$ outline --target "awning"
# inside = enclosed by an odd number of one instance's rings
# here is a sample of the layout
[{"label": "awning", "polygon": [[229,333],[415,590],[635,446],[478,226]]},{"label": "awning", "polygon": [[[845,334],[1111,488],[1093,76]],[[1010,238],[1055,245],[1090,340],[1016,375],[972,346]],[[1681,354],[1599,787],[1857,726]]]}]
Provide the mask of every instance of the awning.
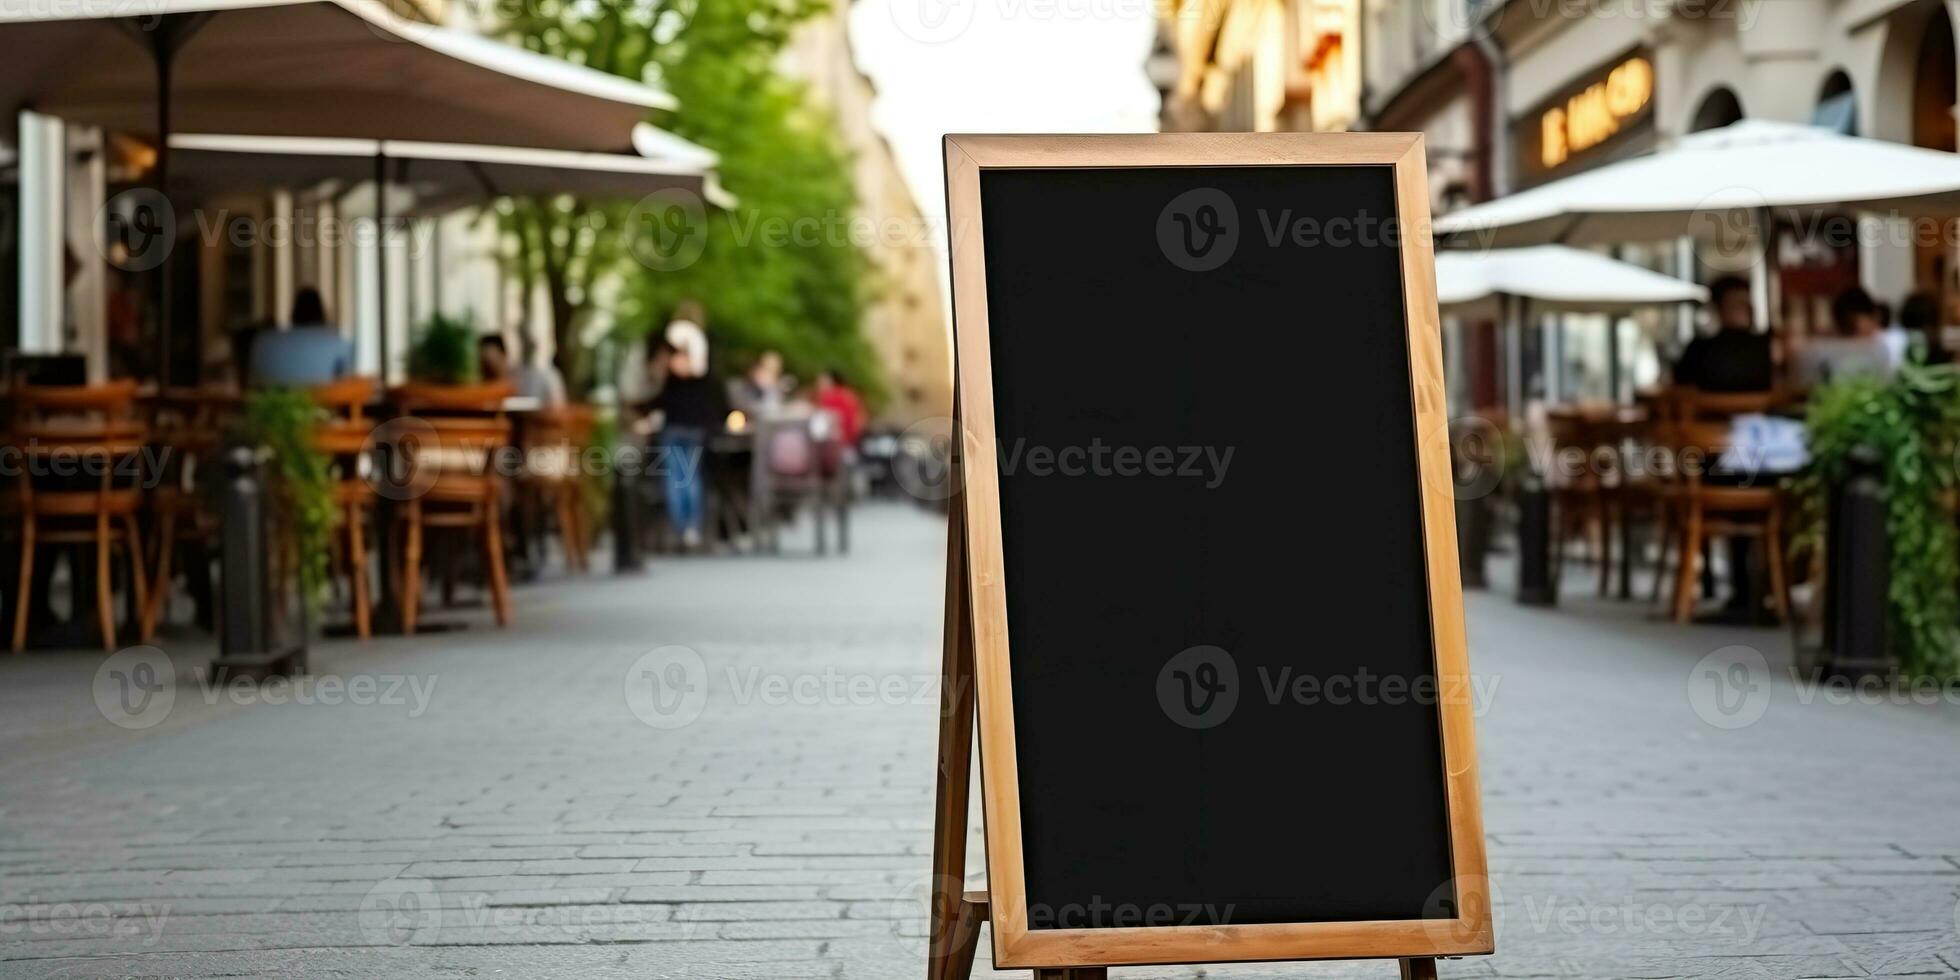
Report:
[{"label": "awning", "polygon": [[171,130],[185,132],[423,140],[595,151],[631,150],[633,127],[652,109],[672,108],[675,100],[658,89],[475,35],[400,18],[376,0],[73,0],[66,3],[0,3],[0,103],[120,131],[153,135],[158,130],[158,51],[169,47]]},{"label": "awning", "polygon": [[1686,235],[1707,238],[1753,227],[1763,210],[1847,210],[1942,216],[1960,212],[1960,155],[1837,133],[1813,126],[1745,119],[1730,126],[1688,135],[1673,147],[1611,164],[1445,216],[1434,223],[1435,232],[1453,246],[1506,247],[1554,242],[1578,244],[1659,240]]},{"label": "awning", "polygon": [[180,134],[171,137],[175,178],[180,194],[198,198],[228,191],[304,187],[332,180],[354,185],[373,179],[378,158],[385,158],[388,182],[413,192],[415,213],[434,214],[497,197],[571,194],[584,197],[633,199],[664,190],[684,191],[724,206],[733,203],[714,181],[714,153],[664,132],[646,140],[648,146],[665,146],[678,155],[658,158],[616,153],[586,153],[499,146],[436,143],[416,141]]},{"label": "awning", "polygon": [[1500,296],[1513,296],[1531,300],[1537,310],[1592,312],[1622,311],[1636,307],[1706,300],[1706,291],[1701,286],[1598,254],[1564,246],[1550,245],[1484,252],[1446,250],[1435,255],[1438,304],[1451,313],[1495,312]]}]

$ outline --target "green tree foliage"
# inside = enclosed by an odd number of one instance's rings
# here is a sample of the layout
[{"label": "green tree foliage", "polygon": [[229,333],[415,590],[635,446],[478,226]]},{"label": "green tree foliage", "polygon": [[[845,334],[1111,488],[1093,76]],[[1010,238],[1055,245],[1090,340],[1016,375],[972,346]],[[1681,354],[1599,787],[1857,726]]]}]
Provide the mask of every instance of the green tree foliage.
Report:
[{"label": "green tree foliage", "polygon": [[807,374],[824,365],[841,369],[873,397],[883,392],[872,352],[859,331],[866,300],[867,261],[850,233],[855,201],[848,159],[826,114],[811,107],[805,87],[778,74],[773,67],[795,28],[824,8],[820,0],[538,0],[506,18],[506,32],[527,48],[667,88],[681,102],[679,112],[657,114],[654,123],[719,153],[721,182],[740,202],[733,211],[696,211],[679,233],[689,238],[691,262],[644,261],[649,235],[674,234],[671,213],[564,198],[513,203],[502,217],[526,281],[549,297],[561,371],[575,392],[588,390],[593,381],[589,346],[580,337],[599,282],[611,271],[626,276],[613,316],[622,342],[635,342],[667,319],[681,299],[696,298],[706,306],[717,371],[735,370],[765,348],[781,349],[792,370]]},{"label": "green tree foliage", "polygon": [[1952,509],[1956,452],[1960,447],[1960,375],[1952,366],[1927,366],[1915,363],[1904,366],[1895,380],[1855,376],[1823,386],[1810,395],[1806,418],[1811,464],[1796,486],[1800,512],[1798,544],[1805,548],[1822,547],[1830,490],[1850,475],[1856,451],[1874,452],[1883,471],[1891,554],[1889,592],[1892,621],[1892,644],[1908,674],[1951,677],[1956,671],[1955,641],[1960,637],[1960,541]]}]

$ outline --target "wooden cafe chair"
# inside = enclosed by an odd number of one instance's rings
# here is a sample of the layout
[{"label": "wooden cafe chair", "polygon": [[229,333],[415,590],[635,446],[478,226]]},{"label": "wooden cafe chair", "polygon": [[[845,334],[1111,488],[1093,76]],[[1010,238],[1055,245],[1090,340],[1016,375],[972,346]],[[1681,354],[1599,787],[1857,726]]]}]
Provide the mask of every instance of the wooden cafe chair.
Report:
[{"label": "wooden cafe chair", "polygon": [[1674,459],[1668,504],[1671,520],[1677,529],[1678,558],[1672,596],[1673,620],[1686,623],[1692,617],[1698,590],[1704,541],[1714,537],[1739,537],[1760,540],[1764,545],[1771,600],[1779,616],[1787,621],[1790,607],[1783,546],[1784,504],[1782,492],[1774,483],[1737,486],[1705,479],[1731,444],[1734,415],[1767,410],[1779,404],[1775,394],[1705,395],[1686,390],[1675,398],[1667,428],[1667,441]]},{"label": "wooden cafe chair", "polygon": [[241,403],[241,395],[226,387],[174,389],[159,393],[152,403],[150,443],[160,449],[160,469],[149,500],[155,561],[149,584],[149,596],[143,610],[143,631],[149,636],[169,610],[181,545],[187,558],[186,573],[203,576],[204,589],[210,588],[208,565],[200,570],[196,563],[210,560],[206,546],[218,535],[219,519],[213,508],[206,482],[209,474],[215,473],[224,427]]},{"label": "wooden cafe chair", "polygon": [[96,552],[96,598],[103,648],[112,651],[117,645],[113,589],[113,550],[124,549],[137,629],[144,640],[149,638],[142,611],[148,604],[140,522],[146,478],[146,428],[132,415],[138,388],[133,380],[88,386],[20,387],[12,391],[14,414],[12,438],[22,457],[13,503],[18,512],[20,536],[19,580],[12,644],[16,653],[24,647],[35,589],[33,571],[37,549],[44,544],[93,544]]},{"label": "wooden cafe chair", "polygon": [[1602,476],[1594,466],[1594,452],[1600,446],[1591,422],[1578,406],[1554,406],[1545,412],[1546,433],[1552,450],[1550,471],[1546,475],[1546,486],[1551,496],[1554,516],[1552,550],[1554,575],[1562,575],[1568,541],[1577,533],[1590,537],[1589,553],[1599,564],[1599,592],[1604,596],[1610,583],[1610,531]]},{"label": "wooden cafe chair", "polygon": [[568,571],[581,572],[589,569],[590,531],[584,497],[586,484],[581,466],[582,453],[591,442],[596,423],[592,407],[585,405],[570,405],[538,411],[526,423],[523,434],[524,463],[521,480],[527,512],[548,511],[553,513]]},{"label": "wooden cafe chair", "polygon": [[355,631],[362,640],[372,637],[372,603],[367,541],[377,493],[361,467],[375,429],[365,410],[374,399],[378,385],[373,377],[352,377],[309,388],[309,394],[327,415],[314,431],[315,448],[334,462],[333,501],[338,521],[333,538],[335,564],[346,570]]},{"label": "wooden cafe chair", "polygon": [[505,562],[502,523],[503,482],[496,466],[497,457],[511,445],[512,426],[502,406],[513,390],[507,383],[464,385],[409,385],[395,390],[394,397],[403,414],[428,425],[411,445],[404,445],[410,487],[427,488],[401,503],[391,533],[398,536],[403,562],[399,598],[403,632],[413,634],[419,613],[424,539],[428,528],[450,528],[475,533],[480,544],[482,567],[497,624],[505,627],[511,622],[511,597]]}]

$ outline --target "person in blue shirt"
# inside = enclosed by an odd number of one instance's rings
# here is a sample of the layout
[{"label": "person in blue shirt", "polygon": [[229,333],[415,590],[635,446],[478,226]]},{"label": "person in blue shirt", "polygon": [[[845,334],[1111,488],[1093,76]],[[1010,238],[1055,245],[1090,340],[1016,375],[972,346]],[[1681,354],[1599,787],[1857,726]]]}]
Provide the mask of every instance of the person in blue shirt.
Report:
[{"label": "person in blue shirt", "polygon": [[252,385],[301,387],[323,384],[346,377],[353,371],[353,346],[329,321],[318,291],[308,286],[295,295],[290,327],[282,330],[268,330],[257,335],[251,344],[248,376]]}]

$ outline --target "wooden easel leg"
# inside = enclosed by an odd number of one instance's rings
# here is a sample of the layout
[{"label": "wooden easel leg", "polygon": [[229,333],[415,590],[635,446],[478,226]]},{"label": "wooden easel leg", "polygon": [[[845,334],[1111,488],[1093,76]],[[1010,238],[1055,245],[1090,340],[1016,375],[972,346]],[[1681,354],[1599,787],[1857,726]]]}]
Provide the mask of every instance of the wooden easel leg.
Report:
[{"label": "wooden easel leg", "polygon": [[938,759],[927,980],[965,980],[971,968],[980,922],[985,916],[985,905],[975,910],[965,900],[964,882],[972,742],[975,720],[974,664],[970,621],[968,617],[965,528],[961,507],[953,506],[949,520],[944,647],[942,673]]},{"label": "wooden easel leg", "polygon": [[1435,959],[1431,958],[1405,958],[1400,960],[1400,972],[1402,980],[1436,980],[1438,974]]}]

